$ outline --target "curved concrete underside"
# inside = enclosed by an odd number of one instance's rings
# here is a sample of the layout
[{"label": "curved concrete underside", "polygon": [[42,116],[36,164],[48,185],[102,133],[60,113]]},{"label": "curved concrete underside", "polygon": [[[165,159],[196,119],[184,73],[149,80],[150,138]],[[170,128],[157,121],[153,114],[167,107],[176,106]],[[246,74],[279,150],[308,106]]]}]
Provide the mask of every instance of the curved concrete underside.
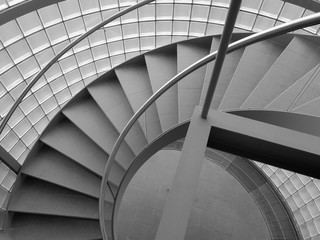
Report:
[{"label": "curved concrete underside", "polygon": [[[219,151],[213,150],[209,144],[205,155],[207,159],[221,167],[239,181],[255,201],[259,208],[269,230],[272,239],[299,239],[300,233],[294,222],[292,213],[273,185],[263,173],[248,159]],[[135,160],[127,172],[119,189],[114,208],[113,223],[117,222],[117,218],[123,196],[130,182],[134,176],[142,166],[146,162],[157,152],[162,149],[181,151],[183,143],[180,139],[184,138],[186,134],[189,124],[189,120],[171,129],[163,134],[145,148]],[[117,232],[117,228],[113,228],[114,232]],[[116,223],[112,225],[116,227]]]},{"label": "curved concrete underside", "polygon": [[[273,239],[267,227],[266,223],[254,199],[238,181],[237,179],[224,169],[211,160],[226,159],[221,161],[231,161],[228,156],[223,156],[219,153],[214,151],[215,158],[204,161],[202,167],[193,204],[184,240],[204,239],[202,240],[217,239],[229,240],[242,239],[254,240],[259,239]],[[150,240],[155,238],[166,200],[171,191],[173,191],[172,184],[181,154],[179,150],[161,150],[149,160],[141,167],[130,183],[122,201],[117,222],[117,239],[121,240],[128,239]]]}]

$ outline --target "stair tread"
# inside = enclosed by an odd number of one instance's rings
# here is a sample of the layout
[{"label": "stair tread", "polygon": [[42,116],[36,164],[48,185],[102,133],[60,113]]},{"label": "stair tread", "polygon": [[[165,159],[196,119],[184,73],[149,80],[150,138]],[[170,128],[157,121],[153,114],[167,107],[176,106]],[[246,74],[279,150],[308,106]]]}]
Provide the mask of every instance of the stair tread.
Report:
[{"label": "stair tread", "polygon": [[98,200],[76,192],[30,177],[27,177],[19,190],[15,195],[9,205],[9,211],[18,212],[33,213],[49,215],[71,217],[90,219],[94,219],[98,220],[99,216],[98,212]]},{"label": "stair tread", "polygon": [[[151,96],[153,94],[151,86],[147,68],[144,61],[143,62],[135,63],[129,62],[114,69],[121,85],[125,93],[134,112],[137,112],[140,108]],[[138,120],[141,126],[148,141],[149,142],[158,136],[162,132],[159,118],[157,109],[155,105],[151,105],[147,110],[146,115],[142,116]]]},{"label": "stair tread", "polygon": [[[179,120],[180,122],[190,118],[194,110],[194,106],[198,105],[200,100],[202,88],[206,70],[206,65],[205,65],[190,74],[178,83],[179,111]],[[195,62],[207,55],[210,51],[210,44],[195,44],[181,43],[177,45],[178,67],[177,65],[178,72],[180,72]]]},{"label": "stair tread", "polygon": [[14,240],[18,239],[31,240],[44,240],[42,239],[51,240],[64,240],[78,240],[96,239],[101,238],[101,232],[100,228],[99,221],[95,220],[85,219],[80,219],[67,217],[51,216],[32,214],[16,213],[13,218],[12,224],[7,236],[6,240]]},{"label": "stair tread", "polygon": [[235,109],[239,108],[252,91],[257,85],[261,79],[267,72],[273,64],[283,51],[285,47],[277,42],[271,41],[264,41],[252,45],[245,48],[244,52],[235,72],[226,91],[220,106],[220,109]]},{"label": "stair tread", "polygon": [[297,104],[297,100],[298,100],[300,96],[299,95],[303,92],[304,88],[308,85],[309,82],[316,70],[317,66],[311,70],[301,78],[298,80],[286,90],[282,93],[265,107],[267,109],[271,109],[284,110],[286,111],[292,109]]},{"label": "stair tread", "polygon": [[[157,91],[166,83],[173,77],[177,74],[177,63],[176,48],[167,50],[148,53],[145,55],[145,59],[153,93]],[[156,101],[156,105],[158,110],[162,131],[164,131],[178,123],[178,90],[177,85],[174,85]]]},{"label": "stair tread", "polygon": [[[114,77],[103,81],[99,81],[92,84],[87,88],[93,98],[94,99],[113,125],[120,133],[132,116],[133,112],[127,99],[122,89],[120,84],[117,79]],[[143,132],[139,124],[135,124],[126,137],[126,141],[136,156],[144,147],[147,143]]]},{"label": "stair tread", "polygon": [[320,99],[319,97],[315,99],[306,104],[300,106],[292,110],[292,112],[304,114],[315,116],[319,117],[320,115],[320,109],[319,107],[320,103]]},{"label": "stair tread", "polygon": [[102,176],[108,157],[108,155],[74,125],[68,120],[64,119],[56,126],[48,131],[43,135],[41,137],[41,141],[69,157],[83,166],[100,176]]},{"label": "stair tread", "polygon": [[320,68],[320,64],[315,67],[315,70],[310,78],[310,80],[308,83],[308,84],[304,90],[303,88],[303,91],[301,95],[296,103],[293,107],[298,107],[320,96],[320,73],[319,75]]},{"label": "stair tread", "polygon": [[251,93],[241,107],[242,108],[262,108],[266,106],[290,86],[302,77],[310,70],[318,64],[320,60],[320,47],[319,45],[306,40],[301,37],[294,37],[292,40],[262,79],[256,87]]},{"label": "stair tread", "polygon": [[101,178],[92,173],[64,155],[48,147],[41,149],[39,153],[27,163],[23,166],[22,171],[25,174],[62,186],[69,189],[83,193],[96,198],[99,198],[99,194],[101,181]]},{"label": "stair tread", "polygon": [[[63,112],[69,119],[71,121],[79,128],[106,152],[110,155],[113,147],[119,135],[119,134],[107,117],[104,114],[93,99],[88,97],[80,100],[64,109]],[[124,143],[121,148],[117,155],[116,161],[122,166],[127,169],[135,157],[133,153],[126,143]]]}]

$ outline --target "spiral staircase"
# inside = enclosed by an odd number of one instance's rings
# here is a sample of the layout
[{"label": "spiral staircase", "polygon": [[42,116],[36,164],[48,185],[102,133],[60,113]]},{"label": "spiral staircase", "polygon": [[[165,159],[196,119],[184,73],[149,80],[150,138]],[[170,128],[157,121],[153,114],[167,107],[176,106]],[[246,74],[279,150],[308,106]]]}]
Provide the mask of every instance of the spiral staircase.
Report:
[{"label": "spiral staircase", "polygon": [[[5,240],[32,239],[102,239],[99,224],[98,203],[100,183],[108,157],[119,134],[131,117],[147,99],[172,77],[191,64],[218,48],[220,36],[193,39],[165,46],[129,60],[101,76],[78,94],[56,116],[40,137],[28,157],[20,172],[9,202],[6,230],[0,234],[0,238]],[[320,114],[319,101],[320,87],[319,83],[320,41],[317,37],[304,35],[288,34],[251,45],[227,55],[211,108],[227,111],[235,109],[268,109],[316,115]],[[109,178],[107,202],[108,230],[112,228],[112,209],[120,184],[134,159],[143,150],[145,146],[162,133],[179,123],[190,118],[195,106],[202,104],[214,63],[209,63],[186,77],[157,101],[131,130],[117,157]],[[233,34],[232,41],[240,39],[248,34],[243,33]]]}]

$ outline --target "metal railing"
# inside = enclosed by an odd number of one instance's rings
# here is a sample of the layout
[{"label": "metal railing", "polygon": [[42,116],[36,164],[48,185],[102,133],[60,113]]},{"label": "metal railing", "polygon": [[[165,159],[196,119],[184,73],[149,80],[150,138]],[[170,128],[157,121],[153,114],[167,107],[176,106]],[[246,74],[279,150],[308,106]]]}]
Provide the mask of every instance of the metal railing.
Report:
[{"label": "metal railing", "polygon": [[[104,240],[108,239],[106,230],[104,205],[105,201],[108,178],[117,153],[125,138],[132,127],[143,113],[162,95],[169,89],[189,74],[208,63],[216,58],[217,50],[199,60],[182,71],[171,79],[149,98],[132,117],[125,127],[122,131],[115,144],[110,155],[107,163],[105,169],[101,185],[99,203],[99,215],[100,225],[102,232],[102,236]],[[320,24],[320,12],[312,15],[285,23],[255,34],[249,36],[228,45],[227,53],[230,53],[239,49],[270,38],[303,28],[318,24]]]}]

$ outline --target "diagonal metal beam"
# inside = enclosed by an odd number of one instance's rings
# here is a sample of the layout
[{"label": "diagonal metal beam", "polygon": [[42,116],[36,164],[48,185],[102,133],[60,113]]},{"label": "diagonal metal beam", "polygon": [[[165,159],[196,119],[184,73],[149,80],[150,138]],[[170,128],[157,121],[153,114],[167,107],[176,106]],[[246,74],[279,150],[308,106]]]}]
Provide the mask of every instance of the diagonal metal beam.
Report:
[{"label": "diagonal metal beam", "polygon": [[210,110],[209,115],[212,120],[211,132],[208,143],[208,146],[224,151],[259,161],[268,164],[295,172],[303,174],[311,177],[320,178],[319,170],[320,162],[319,136],[317,136],[291,129],[267,123],[227,113],[220,112],[215,110]]}]

